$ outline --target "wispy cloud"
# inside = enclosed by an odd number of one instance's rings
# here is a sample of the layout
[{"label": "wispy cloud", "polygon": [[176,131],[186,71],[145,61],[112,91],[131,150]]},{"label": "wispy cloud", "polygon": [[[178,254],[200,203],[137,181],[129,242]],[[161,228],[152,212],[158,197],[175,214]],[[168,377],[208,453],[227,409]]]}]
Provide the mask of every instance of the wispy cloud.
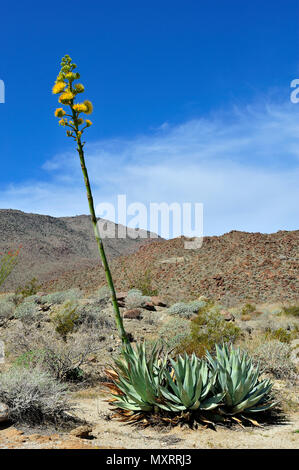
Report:
[{"label": "wispy cloud", "polygon": [[[266,105],[262,106],[249,106],[244,109],[235,108],[225,113],[219,113],[204,119],[195,119],[173,127],[167,122],[151,133],[133,139],[117,138],[92,143],[87,148],[87,160],[96,202],[116,202],[116,194],[126,194],[128,202],[204,202],[204,234],[220,234],[233,229],[249,231],[271,232],[284,229],[289,230],[298,228],[299,172],[299,108],[294,105]],[[14,208],[30,212],[44,213],[57,216],[87,213],[88,208],[85,200],[81,170],[75,153],[65,153],[53,157],[42,166],[48,177],[48,183],[34,181],[16,185],[11,184],[0,193],[0,207]]]}]

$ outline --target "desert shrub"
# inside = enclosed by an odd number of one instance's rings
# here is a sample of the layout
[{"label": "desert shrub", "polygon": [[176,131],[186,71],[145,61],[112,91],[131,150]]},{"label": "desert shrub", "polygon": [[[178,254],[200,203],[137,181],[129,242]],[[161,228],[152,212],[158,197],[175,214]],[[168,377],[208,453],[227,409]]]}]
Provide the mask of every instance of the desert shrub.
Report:
[{"label": "desert shrub", "polygon": [[299,317],[299,306],[295,305],[294,306],[284,307],[283,308],[283,312],[287,315],[296,316],[294,317]]},{"label": "desert shrub", "polygon": [[290,343],[290,342],[292,338],[292,334],[284,329],[285,328],[279,328],[272,330],[273,329],[268,329],[265,334],[266,341],[277,340],[283,343]]},{"label": "desert shrub", "polygon": [[109,288],[107,286],[103,286],[97,291],[96,292],[94,296],[96,299],[103,300],[107,300],[111,297],[111,293]]},{"label": "desert shrub", "polygon": [[241,311],[241,315],[244,316],[249,315],[254,312],[255,312],[256,308],[255,306],[249,303],[248,303],[244,305]]},{"label": "desert shrub", "polygon": [[40,315],[40,313],[38,309],[38,305],[36,304],[34,296],[33,295],[33,299],[31,296],[25,299],[22,303],[17,306],[14,312],[14,317],[22,321],[23,322],[31,323],[37,320]]},{"label": "desert shrub", "polygon": [[26,324],[25,325],[19,324],[10,333],[6,338],[6,343],[8,347],[10,354],[18,355],[16,362],[23,365],[30,364],[34,365],[38,364],[40,368],[50,373],[56,379],[64,381],[75,380],[81,380],[86,377],[81,368],[87,363],[90,355],[102,349],[102,342],[104,338],[98,329],[79,327],[77,331],[69,334],[66,341],[50,327],[47,331],[36,330]]},{"label": "desert shrub", "polygon": [[72,289],[69,289],[69,290],[52,293],[46,295],[41,298],[41,302],[43,303],[52,304],[62,304],[67,301],[75,301],[79,299],[82,295],[80,290],[76,288]]},{"label": "desert shrub", "polygon": [[190,318],[194,316],[197,313],[206,307],[207,303],[206,301],[202,300],[195,300],[187,303],[183,302],[179,302],[174,304],[168,309],[168,313],[171,315],[177,315],[184,318]]},{"label": "desert shrub", "polygon": [[141,307],[147,302],[151,300],[149,296],[144,296],[140,290],[138,289],[131,289],[128,293],[126,299],[126,307],[130,309]]},{"label": "desert shrub", "polygon": [[40,423],[48,421],[55,422],[65,417],[65,413],[71,411],[72,408],[68,402],[66,386],[57,381],[48,373],[37,368],[31,369],[19,367],[12,367],[11,369],[0,374],[0,401],[6,404],[9,409],[9,418],[15,422]]},{"label": "desert shrub", "polygon": [[79,314],[77,312],[77,307],[78,307],[76,303],[72,301],[66,301],[59,309],[59,310],[54,313],[51,318],[51,322],[54,324],[56,332],[65,340],[66,340],[68,334],[73,331],[79,318]]},{"label": "desert shrub", "polygon": [[187,336],[190,335],[190,323],[188,320],[178,317],[174,317],[166,323],[161,326],[158,332],[158,338],[162,340],[165,344],[167,349],[171,350],[176,349]]},{"label": "desert shrub", "polygon": [[274,339],[269,341],[264,341],[256,347],[251,349],[251,354],[256,364],[260,365],[261,372],[269,373],[278,379],[289,379],[291,380],[296,378],[296,368],[290,359],[291,349],[289,345],[278,340]]},{"label": "desert shrub", "polygon": [[128,283],[129,289],[136,289],[140,291],[142,295],[149,296],[153,296],[158,295],[158,290],[153,287],[153,275],[151,269],[147,267],[144,271],[133,269],[127,269],[126,263],[120,259],[120,264],[122,265],[122,269],[125,277]]},{"label": "desert shrub", "polygon": [[5,298],[0,300],[0,327],[5,327],[10,319],[13,317],[13,314],[15,307],[14,303],[12,302],[5,296]]},{"label": "desert shrub", "polygon": [[38,280],[34,277],[28,283],[23,286],[20,286],[16,289],[15,294],[15,298],[17,303],[21,302],[27,297],[35,295],[39,290],[41,286],[38,284]]},{"label": "desert shrub", "polygon": [[105,314],[101,310],[102,305],[100,300],[99,302],[94,302],[88,303],[81,305],[77,308],[77,314],[79,315],[78,322],[85,325],[87,327],[92,327],[102,329],[111,329],[114,325],[113,321]]},{"label": "desert shrub", "polygon": [[230,343],[234,343],[240,335],[241,329],[230,322],[226,322],[221,314],[220,315],[219,307],[215,306],[208,307],[206,308],[202,308],[196,317],[192,319],[190,330],[191,328],[190,334],[181,343],[178,348],[178,352],[186,352],[191,355],[194,352],[197,356],[202,357],[208,352],[211,352],[215,350],[216,345],[221,344],[225,342]]},{"label": "desert shrub", "polygon": [[152,273],[150,269],[146,269],[143,273],[139,274],[133,281],[131,279],[130,288],[135,288],[139,290],[140,290],[143,295],[148,296],[154,296],[158,294],[158,290],[153,287],[153,278]]}]

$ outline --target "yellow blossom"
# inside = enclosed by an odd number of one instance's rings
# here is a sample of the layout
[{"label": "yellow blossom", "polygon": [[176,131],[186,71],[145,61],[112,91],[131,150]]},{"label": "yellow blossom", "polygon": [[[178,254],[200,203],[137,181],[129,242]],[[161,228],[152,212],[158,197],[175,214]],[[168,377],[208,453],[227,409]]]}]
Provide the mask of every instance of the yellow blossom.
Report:
[{"label": "yellow blossom", "polygon": [[64,126],[67,124],[67,120],[66,119],[62,119],[59,121],[59,125]]},{"label": "yellow blossom", "polygon": [[74,97],[74,95],[69,91],[64,92],[61,96],[60,95],[59,102],[65,104],[69,104],[69,103]]},{"label": "yellow blossom", "polygon": [[87,100],[85,100],[84,103],[85,107],[86,105],[87,111],[84,111],[86,115],[87,114],[91,114],[93,111],[93,106],[91,102]]},{"label": "yellow blossom", "polygon": [[55,83],[52,89],[52,93],[54,94],[58,94],[64,91],[64,90],[66,86],[65,82],[59,81]]},{"label": "yellow blossom", "polygon": [[67,113],[62,109],[64,108],[58,108],[54,111],[56,112],[54,113],[56,117],[62,117]]},{"label": "yellow blossom", "polygon": [[78,113],[85,112],[86,114],[87,109],[86,105],[82,103],[78,103],[80,104],[75,104],[73,107],[74,111],[76,111]]},{"label": "yellow blossom", "polygon": [[78,125],[82,125],[84,122],[84,120],[80,118],[77,120],[78,124]]},{"label": "yellow blossom", "polygon": [[86,120],[86,126],[89,127],[93,124],[92,123],[90,120]]},{"label": "yellow blossom", "polygon": [[82,132],[80,131],[78,131],[77,134],[78,137],[80,138],[82,134]]}]

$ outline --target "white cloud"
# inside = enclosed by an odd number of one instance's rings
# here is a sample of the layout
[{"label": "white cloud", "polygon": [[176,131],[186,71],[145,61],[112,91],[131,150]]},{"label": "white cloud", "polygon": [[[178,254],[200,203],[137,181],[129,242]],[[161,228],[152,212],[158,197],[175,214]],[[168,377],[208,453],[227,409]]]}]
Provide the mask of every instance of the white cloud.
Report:
[{"label": "white cloud", "polygon": [[[204,234],[219,234],[232,230],[272,232],[282,229],[297,229],[299,190],[299,119],[297,106],[264,105],[233,110],[203,119],[197,119],[175,126],[165,123],[149,135],[140,136],[130,140],[120,138],[95,142],[87,147],[87,162],[96,202],[116,202],[116,194],[126,194],[128,202],[204,202]],[[43,168],[49,175],[48,183],[32,182],[9,186],[0,193],[0,206],[58,216],[88,213],[88,209],[79,162],[75,154],[65,153],[45,162]]]}]

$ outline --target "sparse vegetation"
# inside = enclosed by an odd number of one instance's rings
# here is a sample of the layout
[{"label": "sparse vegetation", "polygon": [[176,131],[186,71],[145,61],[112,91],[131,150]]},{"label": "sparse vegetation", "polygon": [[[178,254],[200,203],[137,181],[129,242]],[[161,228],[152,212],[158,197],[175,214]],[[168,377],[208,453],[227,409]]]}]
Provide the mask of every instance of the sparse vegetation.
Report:
[{"label": "sparse vegetation", "polygon": [[240,328],[232,323],[230,322],[226,322],[221,314],[218,307],[208,303],[206,306],[202,307],[196,317],[193,317],[190,328],[190,335],[184,338],[178,348],[178,352],[182,353],[185,351],[189,354],[195,353],[198,357],[203,357],[207,351],[214,351],[217,344],[220,344],[226,342],[234,343],[240,335]]},{"label": "sparse vegetation", "polygon": [[41,286],[38,284],[38,280],[34,277],[28,283],[23,286],[19,286],[15,291],[15,300],[16,304],[18,304],[22,302],[25,298],[33,296],[38,292]]},{"label": "sparse vegetation", "polygon": [[51,319],[55,327],[55,331],[62,337],[65,342],[67,338],[67,335],[71,333],[75,328],[76,324],[79,319],[79,315],[77,312],[78,305],[74,302],[70,301],[66,301],[52,316]]},{"label": "sparse vegetation", "polygon": [[299,317],[299,306],[297,305],[292,305],[294,306],[284,307],[283,306],[283,311],[285,315],[291,315],[289,316]]},{"label": "sparse vegetation", "polygon": [[193,300],[195,301],[187,302],[179,302],[174,304],[168,309],[168,313],[171,315],[177,315],[188,319],[192,317],[202,309],[206,307],[207,303],[206,301],[200,300]]},{"label": "sparse vegetation", "polygon": [[46,372],[37,368],[30,369],[19,367],[12,367],[11,369],[0,374],[0,401],[6,404],[9,408],[9,418],[15,422],[24,422],[34,424],[48,422],[57,422],[66,418],[66,412],[70,412],[73,409],[68,400],[66,386],[57,381]]}]

